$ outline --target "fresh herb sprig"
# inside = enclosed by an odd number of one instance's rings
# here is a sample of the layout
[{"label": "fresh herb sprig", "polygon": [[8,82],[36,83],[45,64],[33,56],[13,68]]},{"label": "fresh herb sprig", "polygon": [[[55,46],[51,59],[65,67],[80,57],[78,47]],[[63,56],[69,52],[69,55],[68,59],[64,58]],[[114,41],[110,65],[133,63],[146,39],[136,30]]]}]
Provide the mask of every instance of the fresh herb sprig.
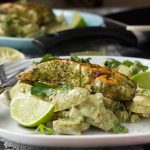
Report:
[{"label": "fresh herb sprig", "polygon": [[49,87],[49,86],[45,84],[40,82],[36,82],[31,89],[31,94],[37,96],[45,96],[50,97],[48,96],[52,95],[53,89]]},{"label": "fresh herb sprig", "polygon": [[134,75],[140,72],[144,72],[148,70],[148,66],[143,65],[141,62],[137,61],[133,62],[128,60],[126,60],[122,62],[121,62],[117,60],[112,58],[108,58],[105,62],[104,65],[108,67],[109,69],[113,69],[118,67],[118,66],[122,64],[123,65],[127,66],[128,68],[129,66],[132,72],[132,75]]},{"label": "fresh herb sprig", "polygon": [[44,134],[48,135],[52,135],[56,133],[55,132],[52,128],[48,127],[43,124],[40,124],[35,131],[35,133]]},{"label": "fresh herb sprig", "polygon": [[71,56],[70,59],[74,61],[79,61],[85,63],[90,63],[91,58],[80,58],[77,56]]},{"label": "fresh herb sprig", "polygon": [[104,65],[110,69],[117,68],[121,63],[121,62],[117,60],[112,58],[108,58],[105,62]]},{"label": "fresh herb sprig", "polygon": [[72,87],[68,85],[63,85],[56,88],[52,88],[46,84],[41,82],[37,82],[32,86],[31,90],[31,94],[37,96],[45,96],[43,97],[47,96],[48,97],[54,94],[55,93],[59,93],[57,92],[63,93],[67,93],[70,89],[71,91]]},{"label": "fresh herb sprig", "polygon": [[58,56],[54,56],[50,54],[45,54],[39,62],[35,62],[33,63],[37,64],[48,61],[54,59],[58,59],[59,57]]},{"label": "fresh herb sprig", "polygon": [[73,88],[69,85],[63,85],[59,87],[57,89],[55,89],[61,93],[66,93]]},{"label": "fresh herb sprig", "polygon": [[139,61],[135,61],[133,65],[130,67],[132,71],[132,75],[134,75],[140,72],[146,72],[147,71],[149,67],[144,65],[140,62]]}]

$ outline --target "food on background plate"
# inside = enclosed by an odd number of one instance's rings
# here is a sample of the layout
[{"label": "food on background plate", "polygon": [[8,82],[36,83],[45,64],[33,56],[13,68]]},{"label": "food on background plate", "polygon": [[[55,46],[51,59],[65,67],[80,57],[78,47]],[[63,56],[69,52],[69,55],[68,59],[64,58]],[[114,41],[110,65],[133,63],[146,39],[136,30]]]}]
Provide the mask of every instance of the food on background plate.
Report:
[{"label": "food on background plate", "polygon": [[1,64],[5,63],[19,60],[25,58],[24,54],[12,48],[6,47],[0,47],[0,64]]},{"label": "food on background plate", "polygon": [[75,28],[79,28],[86,27],[86,24],[84,20],[78,12],[75,12],[73,16],[72,21],[70,25],[71,25],[71,27]]},{"label": "food on background plate", "polygon": [[76,12],[73,17],[73,21],[68,24],[63,15],[63,12],[61,16],[56,16],[53,12],[53,11],[41,5],[35,4],[31,4],[11,3],[5,3],[0,5],[0,36],[13,37],[26,37],[30,38],[44,35],[50,33],[67,29],[81,27],[86,27],[84,20],[80,15],[80,14]]}]

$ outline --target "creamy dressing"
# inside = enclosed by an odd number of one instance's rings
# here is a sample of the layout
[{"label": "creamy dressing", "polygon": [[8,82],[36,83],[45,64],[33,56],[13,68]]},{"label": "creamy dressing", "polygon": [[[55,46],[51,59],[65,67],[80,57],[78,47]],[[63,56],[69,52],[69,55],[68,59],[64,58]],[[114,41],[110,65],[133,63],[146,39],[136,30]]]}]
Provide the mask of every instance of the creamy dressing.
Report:
[{"label": "creamy dressing", "polygon": [[1,106],[5,106],[9,107],[10,103],[10,98],[9,94],[10,90],[6,90],[1,94],[0,95],[0,104]]}]

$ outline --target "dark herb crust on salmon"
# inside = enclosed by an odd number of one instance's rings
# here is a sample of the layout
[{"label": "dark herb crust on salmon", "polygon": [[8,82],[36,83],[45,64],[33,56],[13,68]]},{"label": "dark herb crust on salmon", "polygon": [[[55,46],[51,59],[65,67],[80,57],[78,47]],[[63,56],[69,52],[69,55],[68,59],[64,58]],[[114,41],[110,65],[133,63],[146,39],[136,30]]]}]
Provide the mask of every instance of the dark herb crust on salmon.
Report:
[{"label": "dark herb crust on salmon", "polygon": [[84,87],[90,89],[90,91],[94,93],[98,92],[102,92],[104,96],[110,98],[114,100],[132,100],[135,94],[136,86],[128,77],[115,71],[112,71],[105,67],[100,66],[95,64],[85,63],[78,61],[73,61],[69,59],[54,59],[35,65],[32,69],[28,69],[18,75],[18,79],[25,82],[29,83],[33,83],[39,81],[44,82],[50,85],[55,87],[61,85],[66,84],[70,85],[74,87]]}]

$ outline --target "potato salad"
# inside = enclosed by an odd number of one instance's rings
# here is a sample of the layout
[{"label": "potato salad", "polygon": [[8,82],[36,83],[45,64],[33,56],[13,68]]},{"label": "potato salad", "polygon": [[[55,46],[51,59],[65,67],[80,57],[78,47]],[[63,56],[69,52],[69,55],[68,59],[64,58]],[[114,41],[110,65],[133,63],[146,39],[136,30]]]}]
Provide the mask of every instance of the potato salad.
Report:
[{"label": "potato salad", "polygon": [[[12,118],[16,120],[20,124],[26,127],[33,127],[36,129],[36,133],[45,134],[56,134],[79,135],[92,127],[108,132],[117,133],[127,133],[128,130],[122,123],[128,122],[133,123],[139,123],[141,119],[150,117],[150,88],[141,83],[138,82],[136,75],[147,73],[148,67],[143,65],[138,61],[132,62],[128,60],[121,62],[112,58],[105,61],[103,65],[91,64],[90,62],[90,58],[85,59],[74,56],[68,59],[64,59],[46,54],[40,62],[34,62],[33,66],[17,75],[18,81],[10,90],[10,96],[11,100],[10,105],[10,111]],[[143,80],[146,78],[142,75]]]}]

